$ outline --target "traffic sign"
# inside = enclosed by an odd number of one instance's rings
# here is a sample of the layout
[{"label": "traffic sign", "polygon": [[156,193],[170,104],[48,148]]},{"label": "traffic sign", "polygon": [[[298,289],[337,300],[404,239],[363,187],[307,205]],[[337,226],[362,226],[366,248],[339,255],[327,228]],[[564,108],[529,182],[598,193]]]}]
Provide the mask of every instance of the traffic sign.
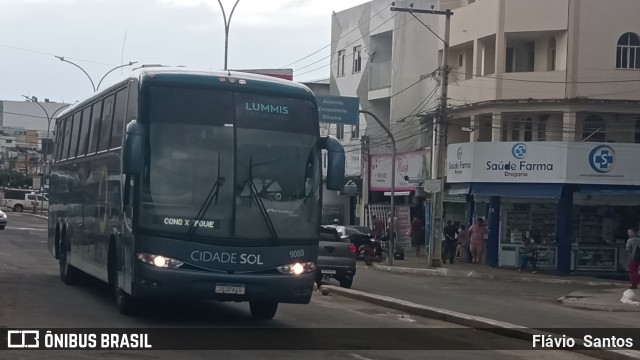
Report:
[{"label": "traffic sign", "polygon": [[327,96],[316,96],[318,106],[319,120],[323,123],[328,123],[352,125],[356,125],[359,120],[359,99],[355,97]]}]

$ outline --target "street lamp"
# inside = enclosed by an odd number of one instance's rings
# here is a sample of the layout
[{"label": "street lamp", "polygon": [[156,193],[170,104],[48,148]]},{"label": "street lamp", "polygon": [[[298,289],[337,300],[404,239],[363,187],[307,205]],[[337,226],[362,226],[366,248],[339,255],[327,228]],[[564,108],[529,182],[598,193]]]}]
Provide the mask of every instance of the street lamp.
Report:
[{"label": "street lamp", "polygon": [[78,68],[87,76],[91,83],[94,92],[98,91],[99,88],[102,82],[106,77],[108,75],[112,72],[123,67],[129,66],[133,65],[137,63],[136,61],[132,62],[133,61],[129,61],[129,63],[117,66],[113,68],[106,73],[104,75],[99,81],[97,87],[95,84],[93,80],[89,74],[82,67],[75,63],[68,60],[63,57],[59,56],[54,56],[64,62],[66,62]]},{"label": "street lamp", "polygon": [[231,20],[232,17],[236,7],[238,4],[240,0],[236,0],[236,1],[231,11],[228,19],[227,20],[226,13],[222,4],[221,0],[218,0],[218,2],[222,11],[224,23],[225,23],[225,51],[224,66],[224,70],[227,70],[228,48],[228,41],[229,31]]}]

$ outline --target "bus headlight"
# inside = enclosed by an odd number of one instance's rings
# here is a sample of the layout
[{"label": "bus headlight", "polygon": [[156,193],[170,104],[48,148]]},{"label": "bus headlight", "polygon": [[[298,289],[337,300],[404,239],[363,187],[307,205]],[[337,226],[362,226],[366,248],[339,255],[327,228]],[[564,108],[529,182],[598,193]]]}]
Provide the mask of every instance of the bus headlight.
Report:
[{"label": "bus headlight", "polygon": [[162,268],[177,268],[181,267],[184,263],[178,260],[159,255],[154,255],[146,253],[139,253],[137,258],[144,263],[151,265]]},{"label": "bus headlight", "polygon": [[311,272],[315,270],[316,266],[314,262],[309,262],[301,263],[297,262],[297,263],[290,264],[277,267],[278,271],[283,274],[287,274],[298,275]]}]

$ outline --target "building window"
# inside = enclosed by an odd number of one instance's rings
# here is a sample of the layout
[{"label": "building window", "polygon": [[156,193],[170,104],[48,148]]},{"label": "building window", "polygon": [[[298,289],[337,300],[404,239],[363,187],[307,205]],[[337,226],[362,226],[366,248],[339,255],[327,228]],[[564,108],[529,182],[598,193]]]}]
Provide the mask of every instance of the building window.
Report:
[{"label": "building window", "polygon": [[583,141],[594,142],[602,142],[606,141],[606,129],[604,120],[599,116],[595,115],[591,115],[584,120],[583,127]]},{"label": "building window", "polygon": [[629,32],[622,35],[619,39],[617,45],[616,68],[621,69],[640,69],[640,38],[637,34]]},{"label": "building window", "polygon": [[556,40],[554,36],[550,40],[549,44],[548,57],[548,61],[547,70],[550,71],[555,71],[556,69]]},{"label": "building window", "polygon": [[507,47],[506,52],[506,61],[505,72],[509,73],[511,72],[515,72],[516,70],[516,66],[515,68],[516,62],[516,53],[514,48],[512,47]]},{"label": "building window", "polygon": [[344,76],[345,71],[345,66],[346,50],[340,50],[339,49],[337,57],[338,56],[337,62],[338,60],[337,76],[340,77]]},{"label": "building window", "polygon": [[360,132],[359,126],[359,122],[357,122],[356,125],[352,125],[351,134],[351,139],[359,139],[359,130]]},{"label": "building window", "polygon": [[362,48],[361,46],[357,46],[353,48],[353,57],[354,55],[353,62],[353,73],[357,73],[361,72],[362,66]]},{"label": "building window", "polygon": [[635,121],[635,139],[634,137],[635,143],[640,143],[640,118]]},{"label": "building window", "polygon": [[520,122],[516,121],[512,123],[512,133],[511,135],[512,141],[520,141]]},{"label": "building window", "polygon": [[462,54],[460,54],[458,59],[459,61],[458,60],[458,65],[460,68],[463,67],[464,63],[464,55]]},{"label": "building window", "polygon": [[537,135],[537,141],[546,141],[547,129],[547,127],[548,115],[543,115],[539,120],[538,124]]},{"label": "building window", "polygon": [[336,138],[342,140],[344,139],[344,125],[342,124],[337,124],[336,127]]},{"label": "building window", "polygon": [[524,141],[529,141],[529,142],[533,140],[533,122],[531,118],[530,117],[526,119],[524,126]]}]

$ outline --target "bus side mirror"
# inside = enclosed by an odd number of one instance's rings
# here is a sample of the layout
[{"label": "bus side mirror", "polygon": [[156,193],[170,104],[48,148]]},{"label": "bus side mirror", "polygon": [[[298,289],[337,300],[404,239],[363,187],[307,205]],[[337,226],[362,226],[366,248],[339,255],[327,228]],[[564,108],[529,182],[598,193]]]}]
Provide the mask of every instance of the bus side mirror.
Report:
[{"label": "bus side mirror", "polygon": [[123,173],[127,175],[138,176],[142,174],[144,153],[144,130],[141,124],[136,121],[138,120],[133,120],[127,125],[123,152]]},{"label": "bus side mirror", "polygon": [[336,138],[329,136],[321,138],[320,144],[322,149],[327,150],[328,155],[326,187],[329,190],[334,190],[336,191],[341,190],[344,184],[345,168],[345,152],[341,143]]}]

